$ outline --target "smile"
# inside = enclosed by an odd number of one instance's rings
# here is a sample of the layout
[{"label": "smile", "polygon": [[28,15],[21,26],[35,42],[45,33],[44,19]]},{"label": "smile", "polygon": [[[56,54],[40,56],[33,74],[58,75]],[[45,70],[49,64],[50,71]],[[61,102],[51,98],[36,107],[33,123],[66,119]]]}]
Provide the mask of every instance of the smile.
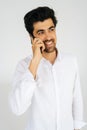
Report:
[{"label": "smile", "polygon": [[52,43],[52,41],[44,43],[47,45],[51,45]]},{"label": "smile", "polygon": [[53,40],[51,40],[43,42],[46,44],[44,45],[49,45],[53,44]]}]

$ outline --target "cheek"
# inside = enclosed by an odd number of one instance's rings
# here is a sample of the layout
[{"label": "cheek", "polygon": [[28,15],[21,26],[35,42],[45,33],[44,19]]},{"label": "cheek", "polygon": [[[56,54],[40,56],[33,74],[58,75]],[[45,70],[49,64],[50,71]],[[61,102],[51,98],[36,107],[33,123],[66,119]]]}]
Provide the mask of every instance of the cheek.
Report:
[{"label": "cheek", "polygon": [[56,42],[57,41],[57,37],[55,33],[53,36],[53,38]]},{"label": "cheek", "polygon": [[44,41],[45,37],[43,36],[36,36],[39,38],[43,41]]},{"label": "cheek", "polygon": [[56,32],[53,32],[52,35],[53,38],[56,39]]},{"label": "cheek", "polygon": [[56,43],[57,36],[56,38],[56,33],[52,33],[54,34],[50,34],[49,37],[44,36],[46,35],[40,36],[37,37],[39,38],[43,41],[47,40],[47,38],[54,39]]}]

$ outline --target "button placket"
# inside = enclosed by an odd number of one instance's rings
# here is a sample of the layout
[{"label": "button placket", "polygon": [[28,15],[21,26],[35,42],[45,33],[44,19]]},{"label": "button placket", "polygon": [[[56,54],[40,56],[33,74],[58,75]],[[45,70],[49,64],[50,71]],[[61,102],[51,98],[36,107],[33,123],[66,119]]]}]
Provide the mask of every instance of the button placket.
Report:
[{"label": "button placket", "polygon": [[56,77],[57,77],[55,66],[53,66],[52,69],[52,73],[55,86],[53,87],[55,87],[56,101],[56,130],[61,130],[61,123],[60,120],[61,122],[60,115],[60,92],[59,94],[60,90],[60,81],[58,82]]}]

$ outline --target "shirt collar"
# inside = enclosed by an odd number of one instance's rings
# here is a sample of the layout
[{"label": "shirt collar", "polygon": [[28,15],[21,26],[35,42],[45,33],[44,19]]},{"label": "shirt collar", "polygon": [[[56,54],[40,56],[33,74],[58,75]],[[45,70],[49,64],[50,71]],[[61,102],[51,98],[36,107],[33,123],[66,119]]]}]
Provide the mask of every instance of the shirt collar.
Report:
[{"label": "shirt collar", "polygon": [[43,57],[41,61],[42,62],[44,62],[48,64],[50,66],[48,67],[52,67],[57,61],[60,62],[62,58],[61,59],[61,54],[59,50],[57,49],[56,48],[57,54],[57,56],[53,65],[46,59]]}]

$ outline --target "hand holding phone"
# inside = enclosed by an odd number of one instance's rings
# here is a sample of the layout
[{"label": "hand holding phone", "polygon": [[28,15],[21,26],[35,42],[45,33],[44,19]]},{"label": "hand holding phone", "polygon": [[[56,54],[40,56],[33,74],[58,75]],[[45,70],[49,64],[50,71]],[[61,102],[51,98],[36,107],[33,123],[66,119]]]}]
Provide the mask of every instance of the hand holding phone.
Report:
[{"label": "hand holding phone", "polygon": [[35,38],[34,36],[32,39],[31,37],[31,42],[34,49],[39,49],[41,53],[44,51],[45,47],[43,41],[39,38]]},{"label": "hand holding phone", "polygon": [[32,74],[33,74],[35,80],[36,77],[38,65],[39,65],[40,61],[42,58],[43,57],[42,54],[45,48],[44,44],[42,40],[38,38],[32,38],[31,36],[31,40],[32,46],[33,56],[29,65],[29,69]]}]

